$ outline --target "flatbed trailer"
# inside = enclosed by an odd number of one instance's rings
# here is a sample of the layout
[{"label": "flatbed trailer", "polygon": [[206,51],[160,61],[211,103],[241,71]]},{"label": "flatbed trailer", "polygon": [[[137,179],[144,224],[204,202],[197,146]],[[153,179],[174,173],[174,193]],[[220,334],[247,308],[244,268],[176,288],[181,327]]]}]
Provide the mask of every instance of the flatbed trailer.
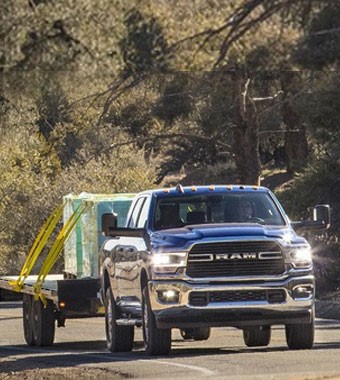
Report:
[{"label": "flatbed trailer", "polygon": [[[52,300],[54,302],[58,302],[58,288],[57,281],[64,279],[62,274],[60,275],[48,275],[45,280],[41,289],[41,293],[48,299]],[[28,276],[24,283],[24,285],[20,293],[25,293],[34,296],[34,285],[36,282],[38,276],[34,275],[30,275],[32,276]],[[10,291],[13,291],[13,287],[12,283],[17,280],[18,276],[0,276],[0,288]]]},{"label": "flatbed trailer", "polygon": [[[102,305],[98,294],[100,285],[99,278],[65,279],[63,274],[51,274],[47,275],[40,290],[40,295],[46,300],[53,302],[57,316],[58,321],[72,318],[104,316],[104,309]],[[34,287],[38,277],[37,275],[30,275],[25,281],[20,293],[34,297],[35,293]],[[0,276],[0,288],[13,291],[13,282],[17,281],[17,276]]]},{"label": "flatbed trailer", "polygon": [[[25,280],[20,292],[23,296],[23,326],[25,339],[28,345],[47,346],[53,344],[55,332],[55,320],[59,328],[65,326],[66,319],[97,317],[104,315],[104,309],[98,297],[99,288],[100,284],[99,279],[64,279],[62,274],[47,275],[40,289],[40,297],[36,296],[34,287],[36,283],[38,276],[28,276]],[[13,282],[17,281],[17,276],[2,276],[0,279],[0,288],[10,290],[13,288]]]},{"label": "flatbed trailer", "polygon": [[[102,243],[101,228],[100,224],[102,214],[108,212],[119,212],[120,223],[125,223],[126,215],[134,194],[122,194],[107,196],[84,194],[80,196],[66,196],[63,205],[56,210],[46,222],[33,245],[22,268],[20,275],[14,275],[0,276],[0,289],[22,295],[24,337],[29,346],[44,346],[53,345],[56,321],[59,328],[65,326],[66,319],[97,317],[104,316],[105,310],[100,299],[100,282],[98,270],[98,252]],[[43,262],[38,275],[31,275],[30,273],[53,229],[57,225],[57,221],[62,215],[63,210],[64,225],[46,257]],[[64,249],[64,269],[62,274],[49,274],[62,249]]]}]

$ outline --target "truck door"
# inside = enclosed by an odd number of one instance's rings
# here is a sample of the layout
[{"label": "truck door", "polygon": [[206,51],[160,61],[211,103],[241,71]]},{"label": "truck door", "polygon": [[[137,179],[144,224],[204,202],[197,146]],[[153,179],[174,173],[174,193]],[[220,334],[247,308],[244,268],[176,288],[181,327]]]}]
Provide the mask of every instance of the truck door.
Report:
[{"label": "truck door", "polygon": [[[122,303],[127,302],[140,301],[140,274],[142,266],[142,260],[143,254],[147,249],[144,239],[140,236],[121,237],[119,242],[115,249],[116,251],[115,275],[117,290],[116,288],[116,293]],[[150,202],[150,198],[145,196],[137,200],[128,223],[128,228],[144,228],[146,223]]]}]

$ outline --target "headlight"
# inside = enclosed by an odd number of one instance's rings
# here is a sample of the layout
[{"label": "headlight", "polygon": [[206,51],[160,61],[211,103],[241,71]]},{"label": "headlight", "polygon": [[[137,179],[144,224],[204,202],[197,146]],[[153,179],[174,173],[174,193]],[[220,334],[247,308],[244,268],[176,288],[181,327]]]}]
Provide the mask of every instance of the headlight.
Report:
[{"label": "headlight", "polygon": [[312,258],[311,251],[310,247],[303,246],[303,247],[288,248],[288,254],[290,262],[292,263],[295,268],[307,268],[311,266],[312,262]]},{"label": "headlight", "polygon": [[187,259],[187,253],[185,252],[168,253],[162,252],[164,253],[156,253],[152,258],[152,264],[154,272],[159,273],[175,273],[179,267],[185,267]]}]

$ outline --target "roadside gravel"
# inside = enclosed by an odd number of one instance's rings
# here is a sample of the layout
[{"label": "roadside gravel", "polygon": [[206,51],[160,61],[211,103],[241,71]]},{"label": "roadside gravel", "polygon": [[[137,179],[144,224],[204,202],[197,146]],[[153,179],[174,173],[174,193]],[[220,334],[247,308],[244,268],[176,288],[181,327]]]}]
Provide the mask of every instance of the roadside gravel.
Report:
[{"label": "roadside gravel", "polygon": [[91,380],[95,379],[100,380],[115,380],[131,378],[128,374],[121,373],[105,368],[101,368],[71,367],[55,367],[53,368],[37,369],[22,371],[12,372],[8,372],[0,373],[0,380],[74,380],[78,379],[87,380]]}]

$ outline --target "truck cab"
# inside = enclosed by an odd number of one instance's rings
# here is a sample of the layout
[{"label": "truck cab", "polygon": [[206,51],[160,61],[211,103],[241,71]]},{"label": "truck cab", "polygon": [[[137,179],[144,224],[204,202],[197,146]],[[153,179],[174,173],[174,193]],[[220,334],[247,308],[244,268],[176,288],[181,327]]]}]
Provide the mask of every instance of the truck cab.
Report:
[{"label": "truck cab", "polygon": [[133,346],[135,326],[142,326],[146,352],[151,355],[168,354],[171,348],[171,329],[179,328],[184,339],[208,339],[211,327],[230,326],[242,329],[245,345],[250,346],[266,346],[270,343],[271,325],[285,325],[287,345],[292,349],[312,348],[314,339],[314,302],[315,286],[311,248],[306,239],[296,233],[302,231],[328,228],[329,222],[329,207],[322,205],[315,208],[314,220],[291,222],[274,194],[265,187],[238,185],[200,186],[184,187],[179,185],[174,188],[145,191],[135,196],[128,214],[126,228],[117,228],[113,215],[107,215],[104,223],[106,235],[111,236],[104,244],[99,255],[100,259],[101,295],[105,307],[107,344],[111,351],[130,351]]}]

